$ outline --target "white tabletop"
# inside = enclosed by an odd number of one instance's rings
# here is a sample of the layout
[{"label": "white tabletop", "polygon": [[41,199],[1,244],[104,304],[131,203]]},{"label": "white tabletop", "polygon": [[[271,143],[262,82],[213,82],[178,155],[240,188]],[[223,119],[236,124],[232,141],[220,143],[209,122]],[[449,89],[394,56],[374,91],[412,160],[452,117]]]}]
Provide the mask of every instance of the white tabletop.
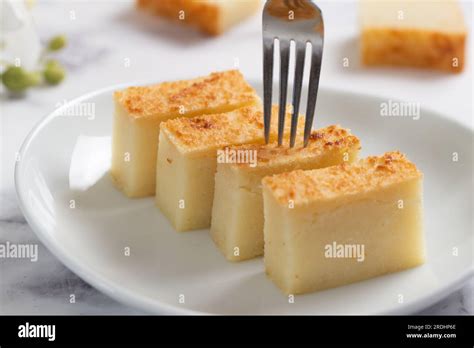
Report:
[{"label": "white tabletop", "polygon": [[[100,293],[72,273],[41,245],[23,217],[17,205],[13,181],[13,171],[16,154],[24,138],[34,125],[58,104],[94,90],[111,85],[136,81],[161,81],[183,76],[193,77],[219,70],[237,67],[248,77],[260,77],[262,64],[260,16],[256,16],[224,35],[216,38],[206,38],[195,32],[137,12],[130,1],[99,0],[63,1],[42,0],[32,10],[40,36],[45,39],[57,34],[65,34],[69,39],[69,46],[59,57],[68,67],[68,78],[58,87],[32,89],[25,98],[17,99],[7,98],[3,92],[0,96],[1,107],[0,130],[0,242],[39,243],[39,258],[37,262],[13,259],[0,259],[0,314],[140,314],[135,310],[120,304]],[[470,27],[466,70],[461,74],[456,75],[406,69],[363,69],[358,62],[357,37],[358,33],[356,1],[318,1],[325,18],[325,44],[321,86],[379,95],[389,98],[420,102],[422,106],[438,111],[472,128],[473,124],[473,97],[472,49],[474,36]],[[470,280],[462,289],[455,292],[439,303],[425,310],[421,314],[473,314],[474,281]],[[467,23],[472,23],[473,7],[469,0],[462,4]],[[77,303],[71,304],[69,300],[73,292]],[[343,67],[344,58],[349,58],[349,67]]]}]

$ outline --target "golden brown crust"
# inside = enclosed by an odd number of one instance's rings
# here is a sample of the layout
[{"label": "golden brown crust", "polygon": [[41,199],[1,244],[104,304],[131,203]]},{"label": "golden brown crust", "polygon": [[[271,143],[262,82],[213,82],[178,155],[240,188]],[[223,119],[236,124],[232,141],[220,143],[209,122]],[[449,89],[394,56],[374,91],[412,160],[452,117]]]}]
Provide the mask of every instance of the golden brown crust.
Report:
[{"label": "golden brown crust", "polygon": [[286,162],[297,161],[305,158],[312,157],[335,150],[343,151],[350,150],[356,150],[360,149],[360,142],[358,138],[350,133],[350,130],[342,128],[340,125],[332,125],[327,127],[312,131],[307,147],[303,147],[303,137],[299,135],[296,139],[295,147],[291,148],[287,146],[278,146],[277,142],[273,142],[268,144],[249,144],[229,147],[229,149],[236,150],[244,150],[255,151],[256,155],[257,166],[252,166],[248,163],[237,163],[228,165],[251,170]]},{"label": "golden brown crust", "polygon": [[381,156],[372,156],[352,164],[343,164],[326,168],[306,171],[300,170],[265,177],[262,182],[272,193],[275,198],[280,204],[285,205],[291,200],[297,205],[305,204],[321,200],[331,199],[343,195],[347,195],[370,191],[379,188],[402,182],[408,180],[422,177],[422,174],[413,163],[408,160],[404,154],[394,150],[394,152],[388,152]]},{"label": "golden brown crust", "polygon": [[[227,113],[199,116],[191,118],[180,118],[172,119],[162,123],[160,127],[161,131],[167,135],[171,142],[175,144],[181,151],[203,151],[221,148],[225,146],[235,145],[239,144],[263,142],[264,127],[263,118],[263,112],[260,105],[241,108]],[[272,112],[271,135],[273,140],[277,132],[278,112],[278,106],[272,106]],[[285,134],[287,139],[289,132],[291,114],[287,111],[285,126]],[[302,133],[304,122],[300,115],[298,129],[298,134]]]},{"label": "golden brown crust", "polygon": [[363,64],[371,66],[402,66],[435,69],[451,72],[461,72],[464,66],[465,54],[465,46],[467,31],[464,21],[462,11],[457,1],[453,0],[433,1],[380,1],[366,0],[361,2],[360,12],[361,28],[361,55]]},{"label": "golden brown crust", "polygon": [[362,57],[362,61],[365,65],[372,66],[401,66],[434,69],[455,73],[462,72],[464,66],[466,33],[441,33],[410,29],[368,29],[363,32],[361,41]]},{"label": "golden brown crust", "polygon": [[230,109],[259,102],[259,98],[254,90],[245,80],[242,74],[237,69],[221,72],[216,72],[204,77],[188,80],[166,82],[151,86],[131,87],[121,91],[116,91],[114,95],[115,100],[134,118],[168,118],[170,114],[174,116],[192,114],[200,111],[204,113],[213,108],[225,108]]}]

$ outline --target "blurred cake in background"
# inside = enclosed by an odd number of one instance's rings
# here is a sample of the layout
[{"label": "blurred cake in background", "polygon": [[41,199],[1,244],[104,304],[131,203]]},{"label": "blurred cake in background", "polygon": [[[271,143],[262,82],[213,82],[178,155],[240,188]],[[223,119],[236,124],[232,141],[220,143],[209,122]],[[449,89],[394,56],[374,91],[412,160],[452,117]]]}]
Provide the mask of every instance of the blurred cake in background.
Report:
[{"label": "blurred cake in background", "polygon": [[137,7],[157,15],[171,19],[184,24],[194,26],[204,33],[210,35],[219,35],[226,31],[246,18],[254,14],[258,9],[260,4],[260,0],[162,0],[137,0]]},{"label": "blurred cake in background", "polygon": [[462,72],[465,58],[465,45],[467,33],[461,8],[456,0],[361,0],[360,7],[361,35],[361,55],[362,63],[369,66],[385,65],[392,66],[407,66],[442,70],[448,72]]}]

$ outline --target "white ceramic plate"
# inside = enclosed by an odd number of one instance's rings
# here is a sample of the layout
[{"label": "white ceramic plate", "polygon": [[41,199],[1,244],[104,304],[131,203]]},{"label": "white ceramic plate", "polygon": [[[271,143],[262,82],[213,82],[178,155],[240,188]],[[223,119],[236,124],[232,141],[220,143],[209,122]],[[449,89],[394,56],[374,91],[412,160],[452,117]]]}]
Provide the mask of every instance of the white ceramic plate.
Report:
[{"label": "white ceramic plate", "polygon": [[[152,198],[129,200],[113,187],[108,175],[113,107],[112,92],[119,87],[115,86],[79,98],[48,115],[30,134],[24,142],[15,175],[18,198],[27,220],[42,242],[67,266],[91,285],[118,300],[152,313],[283,314],[380,314],[413,313],[437,301],[463,284],[473,273],[472,246],[472,222],[473,200],[472,184],[473,132],[433,112],[422,109],[419,121],[409,117],[381,117],[381,104],[389,101],[380,98],[322,89],[319,96],[315,122],[317,127],[338,123],[351,129],[362,141],[362,155],[377,154],[396,149],[406,153],[424,173],[425,229],[428,261],[421,267],[330,290],[299,296],[291,304],[265,275],[262,258],[240,263],[228,263],[213,244],[206,230],[183,233],[175,232],[166,219],[154,206]],[[453,152],[458,153],[458,161],[453,161]],[[130,256],[125,255],[125,248],[130,248]],[[262,89],[256,81],[254,87]]]}]

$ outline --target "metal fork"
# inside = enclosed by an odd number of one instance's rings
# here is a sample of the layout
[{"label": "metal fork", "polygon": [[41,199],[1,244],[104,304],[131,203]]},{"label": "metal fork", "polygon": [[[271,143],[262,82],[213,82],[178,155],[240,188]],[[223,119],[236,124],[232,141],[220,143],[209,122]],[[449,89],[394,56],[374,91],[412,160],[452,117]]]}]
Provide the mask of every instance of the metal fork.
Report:
[{"label": "metal fork", "polygon": [[280,52],[280,89],[278,123],[278,144],[281,145],[283,138],[286,107],[288,75],[289,71],[290,43],[294,41],[295,45],[295,71],[293,93],[293,110],[291,120],[290,147],[294,146],[295,142],[302,85],[307,42],[311,47],[311,63],[304,133],[304,146],[307,145],[311,131],[314,115],[319,83],[324,39],[324,24],[321,9],[310,0],[267,0],[263,12],[263,69],[265,142],[269,142],[271,114],[273,73],[273,61],[275,40],[279,40]]}]

